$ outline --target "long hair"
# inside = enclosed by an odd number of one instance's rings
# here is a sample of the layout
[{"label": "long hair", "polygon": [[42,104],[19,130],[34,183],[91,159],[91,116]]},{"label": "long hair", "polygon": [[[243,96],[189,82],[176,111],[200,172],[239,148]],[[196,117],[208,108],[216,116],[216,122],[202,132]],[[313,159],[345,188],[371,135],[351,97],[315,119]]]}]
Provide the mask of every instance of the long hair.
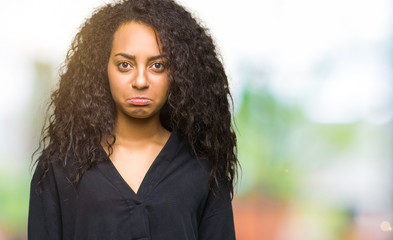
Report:
[{"label": "long hair", "polygon": [[[52,112],[48,120],[47,127],[44,127],[38,151],[43,149],[45,153],[36,162],[43,171],[41,181],[45,176],[54,160],[64,165],[73,164],[74,174],[72,182],[77,184],[85,172],[97,163],[107,160],[97,158],[101,141],[107,142],[110,151],[116,140],[114,132],[115,120],[115,106],[110,92],[107,71],[107,65],[112,45],[113,35],[120,25],[133,21],[142,23],[153,28],[162,45],[162,50],[168,59],[167,66],[170,84],[167,101],[160,113],[160,119],[164,127],[170,130],[176,130],[186,141],[193,154],[199,159],[208,159],[211,167],[209,175],[210,189],[212,184],[220,181],[226,183],[232,196],[238,165],[236,153],[236,136],[233,129],[230,105],[231,97],[228,87],[228,80],[212,39],[206,30],[181,6],[171,0],[130,0],[106,5],[96,11],[81,27],[73,41],[60,74],[59,88],[52,93],[49,108]],[[75,159],[72,164],[67,161],[71,156]]]}]

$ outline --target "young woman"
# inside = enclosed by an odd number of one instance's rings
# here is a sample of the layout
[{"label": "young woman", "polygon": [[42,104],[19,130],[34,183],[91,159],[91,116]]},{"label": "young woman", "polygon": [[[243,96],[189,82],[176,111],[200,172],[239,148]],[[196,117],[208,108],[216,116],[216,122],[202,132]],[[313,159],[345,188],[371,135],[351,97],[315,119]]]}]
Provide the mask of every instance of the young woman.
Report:
[{"label": "young woman", "polygon": [[238,162],[235,152],[236,146],[236,137],[231,126],[228,83],[222,64],[217,56],[212,39],[186,10],[171,0],[128,0],[100,8],[83,25],[73,42],[60,77],[59,87],[52,95],[51,107],[53,111],[41,143],[42,149],[31,184],[28,235],[30,240],[83,239],[137,240],[158,239],[178,240],[193,239],[223,240],[235,239],[231,201]]}]

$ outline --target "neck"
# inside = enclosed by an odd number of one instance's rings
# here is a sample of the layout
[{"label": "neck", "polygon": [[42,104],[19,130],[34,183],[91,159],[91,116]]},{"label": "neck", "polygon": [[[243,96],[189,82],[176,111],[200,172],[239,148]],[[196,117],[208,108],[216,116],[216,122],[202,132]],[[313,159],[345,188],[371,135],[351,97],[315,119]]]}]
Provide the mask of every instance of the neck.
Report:
[{"label": "neck", "polygon": [[127,116],[118,116],[115,127],[116,143],[115,145],[121,144],[122,145],[130,145],[139,144],[148,141],[160,141],[167,136],[168,136],[169,132],[162,126],[158,114],[150,118],[144,119],[131,118]]}]

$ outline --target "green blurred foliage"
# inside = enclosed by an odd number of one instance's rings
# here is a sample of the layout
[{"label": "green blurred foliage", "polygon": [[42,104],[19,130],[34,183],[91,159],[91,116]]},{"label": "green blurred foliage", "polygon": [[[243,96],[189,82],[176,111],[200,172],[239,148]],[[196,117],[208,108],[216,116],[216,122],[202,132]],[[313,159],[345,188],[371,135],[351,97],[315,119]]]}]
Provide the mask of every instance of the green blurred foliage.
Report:
[{"label": "green blurred foliage", "polygon": [[29,187],[30,175],[26,169],[26,174],[22,174],[19,172],[12,174],[13,171],[8,171],[3,168],[0,172],[0,230],[6,231],[8,235],[21,237],[25,236],[27,228],[28,205],[29,197]]},{"label": "green blurred foliage", "polygon": [[26,239],[28,210],[30,180],[32,175],[31,168],[31,155],[38,145],[38,141],[44,121],[45,116],[46,106],[50,98],[50,93],[56,82],[54,74],[53,66],[49,63],[34,61],[34,81],[32,91],[32,99],[28,102],[26,111],[23,111],[21,118],[26,119],[25,123],[28,127],[20,129],[27,129],[21,135],[25,136],[21,141],[20,151],[22,151],[22,154],[10,156],[1,156],[0,177],[0,239],[2,240],[1,233],[6,234],[6,239]]},{"label": "green blurred foliage", "polygon": [[299,183],[304,175],[309,171],[310,167],[322,164],[329,159],[329,161],[344,151],[348,151],[356,142],[357,124],[331,124],[315,123],[307,118],[299,105],[280,102],[268,88],[263,86],[251,87],[251,83],[243,92],[241,106],[236,115],[235,120],[238,132],[238,148],[239,158],[242,168],[242,172],[239,183],[239,194],[245,194],[256,191],[262,194],[284,199],[290,199],[299,189]]},{"label": "green blurred foliage", "polygon": [[293,165],[290,139],[288,138],[289,131],[296,131],[296,123],[302,121],[302,116],[296,108],[287,107],[281,104],[265,89],[258,89],[246,88],[243,94],[243,102],[236,116],[236,124],[238,131],[238,142],[239,158],[242,168],[242,173],[240,181],[240,193],[251,191],[260,191],[269,195],[277,195],[281,197],[289,197],[295,189],[296,174],[293,170]]}]

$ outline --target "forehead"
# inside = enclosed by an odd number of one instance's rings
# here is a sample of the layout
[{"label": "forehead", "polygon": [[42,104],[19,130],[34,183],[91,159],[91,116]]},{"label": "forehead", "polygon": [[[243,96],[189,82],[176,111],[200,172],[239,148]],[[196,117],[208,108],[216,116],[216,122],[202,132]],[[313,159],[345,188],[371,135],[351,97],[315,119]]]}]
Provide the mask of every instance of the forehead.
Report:
[{"label": "forehead", "polygon": [[145,50],[146,51],[160,53],[160,43],[157,35],[153,28],[141,23],[133,22],[129,22],[121,25],[114,34],[112,46],[112,51],[122,51],[130,53],[137,51]]}]

